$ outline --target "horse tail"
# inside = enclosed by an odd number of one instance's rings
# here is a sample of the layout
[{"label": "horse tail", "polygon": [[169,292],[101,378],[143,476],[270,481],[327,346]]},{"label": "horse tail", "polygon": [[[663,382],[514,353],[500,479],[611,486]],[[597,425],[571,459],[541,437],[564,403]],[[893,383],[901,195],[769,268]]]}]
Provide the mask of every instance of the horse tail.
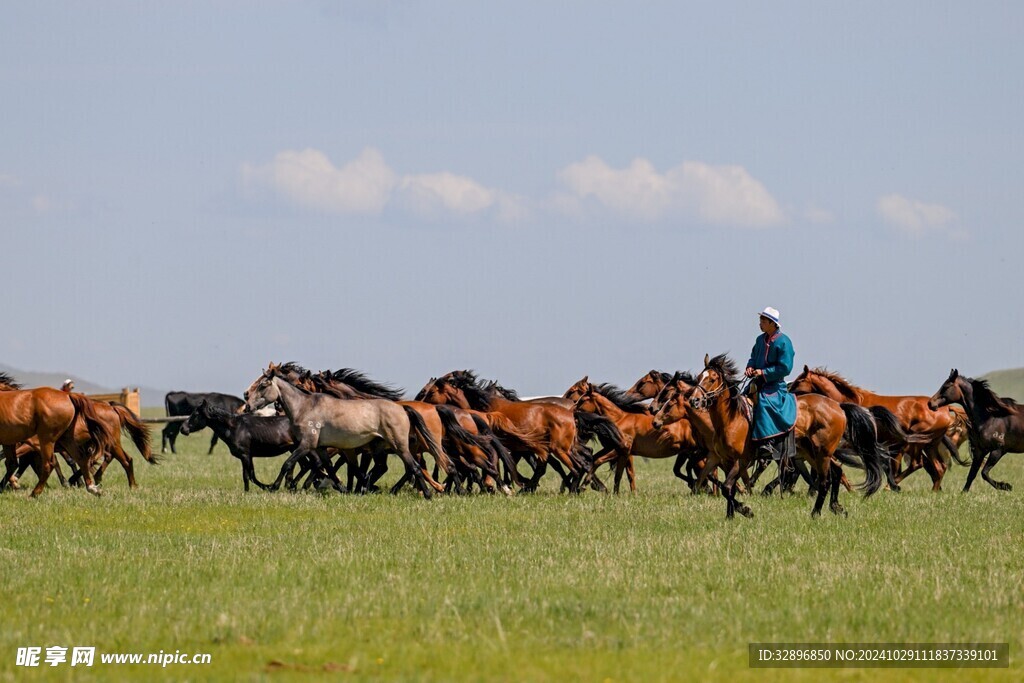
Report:
[{"label": "horse tail", "polygon": [[[80,393],[67,393],[74,408],[76,419],[80,417],[84,420],[90,439],[90,444],[94,446],[94,454],[101,457],[108,449],[115,439],[115,435],[111,433],[96,411],[92,400]],[[74,420],[69,428],[73,435]]]},{"label": "horse tail", "polygon": [[958,464],[962,466],[968,466],[971,464],[969,460],[964,459],[960,454],[959,450],[948,434],[943,434],[941,441],[943,446],[947,449]]},{"label": "horse tail", "polygon": [[159,459],[152,453],[151,442],[151,434],[148,428],[134,413],[121,403],[111,401],[110,404],[117,414],[120,421],[121,430],[129,436],[137,449],[145,460],[151,464],[156,464]]},{"label": "horse tail", "polygon": [[624,449],[621,432],[612,420],[602,415],[581,411],[575,411],[574,414],[577,426],[577,440],[585,446],[592,438],[597,438],[605,448],[611,446],[620,449]]},{"label": "horse tail", "polygon": [[437,442],[427,426],[422,416],[413,408],[409,406],[402,406],[408,416],[410,423],[411,431],[416,433],[423,441],[427,446],[430,453],[433,454],[445,472],[451,474],[454,470],[453,466],[447,454]]},{"label": "horse tail", "polygon": [[851,403],[840,403],[847,419],[846,428],[844,434],[848,442],[862,461],[866,479],[860,487],[867,497],[876,492],[881,486],[886,474],[883,463],[887,458],[886,452],[880,447],[877,439],[876,424],[872,412],[861,406]]},{"label": "horse tail", "polygon": [[484,421],[475,422],[479,433],[475,434],[471,433],[460,424],[454,410],[450,407],[445,405],[438,405],[437,410],[445,432],[445,437],[460,442],[474,445],[488,455],[494,469],[498,470],[501,454],[493,445],[497,440],[486,423],[480,424]]},{"label": "horse tail", "polygon": [[486,436],[491,446],[501,462],[505,464],[506,469],[509,473],[512,480],[516,485],[522,487],[522,482],[515,464],[511,453],[493,431],[486,421],[476,414],[470,414],[480,434]]}]

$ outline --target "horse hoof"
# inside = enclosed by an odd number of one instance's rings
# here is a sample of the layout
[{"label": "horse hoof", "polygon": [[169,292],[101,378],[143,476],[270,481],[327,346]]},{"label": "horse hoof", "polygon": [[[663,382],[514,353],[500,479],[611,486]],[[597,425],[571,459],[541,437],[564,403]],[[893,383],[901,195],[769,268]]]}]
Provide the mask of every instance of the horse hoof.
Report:
[{"label": "horse hoof", "polygon": [[848,517],[847,511],[841,506],[831,506],[831,510],[834,514],[843,516],[844,518]]},{"label": "horse hoof", "polygon": [[1012,485],[1009,483],[1004,482],[1000,482],[998,488],[999,490],[1004,491],[1012,491]]},{"label": "horse hoof", "polygon": [[98,497],[102,494],[101,490],[96,485],[91,485],[86,487],[87,491],[92,494]]},{"label": "horse hoof", "polygon": [[814,518],[819,518],[821,515],[821,511],[816,509],[812,510],[811,517]]}]

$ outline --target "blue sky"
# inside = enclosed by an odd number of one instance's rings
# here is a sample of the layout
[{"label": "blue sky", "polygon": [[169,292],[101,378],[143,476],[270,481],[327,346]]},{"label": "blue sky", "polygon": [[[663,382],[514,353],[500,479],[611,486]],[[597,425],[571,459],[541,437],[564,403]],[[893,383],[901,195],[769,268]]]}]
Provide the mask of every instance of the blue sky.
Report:
[{"label": "blue sky", "polygon": [[354,367],[414,390],[432,375],[467,366],[528,394],[561,391],[581,376],[627,384],[649,369],[695,368],[708,351],[746,356],[757,332],[756,312],[768,304],[780,309],[800,364],[828,365],[866,387],[892,393],[932,393],[953,365],[968,373],[1024,365],[1023,323],[1011,294],[1023,245],[1020,179],[1024,112],[1024,11],[1017,3],[828,3],[224,2],[10,3],[0,7],[0,224],[6,245],[7,325],[0,337],[0,359],[16,368],[68,371],[104,384],[239,391],[271,360],[295,360],[314,368]]}]

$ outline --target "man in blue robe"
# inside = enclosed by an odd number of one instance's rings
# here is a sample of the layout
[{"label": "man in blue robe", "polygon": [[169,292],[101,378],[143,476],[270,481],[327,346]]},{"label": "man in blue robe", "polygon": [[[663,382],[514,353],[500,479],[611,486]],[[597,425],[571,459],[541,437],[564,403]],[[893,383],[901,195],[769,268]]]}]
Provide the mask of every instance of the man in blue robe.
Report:
[{"label": "man in blue robe", "polygon": [[780,319],[778,310],[768,307],[761,312],[759,320],[762,334],[757,338],[745,370],[745,376],[753,378],[759,395],[754,408],[751,437],[758,445],[758,456],[791,462],[796,453],[794,427],[797,415],[796,399],[788,391],[785,378],[793,369],[794,351],[790,339],[780,331]]}]

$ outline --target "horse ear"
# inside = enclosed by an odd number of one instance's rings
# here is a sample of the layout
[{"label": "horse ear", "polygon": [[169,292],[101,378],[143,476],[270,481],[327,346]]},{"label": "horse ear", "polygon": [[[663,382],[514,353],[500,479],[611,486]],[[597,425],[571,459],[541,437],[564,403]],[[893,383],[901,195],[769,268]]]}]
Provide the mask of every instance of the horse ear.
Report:
[{"label": "horse ear", "polygon": [[706,354],[704,360],[704,366],[707,367],[708,367],[710,361],[710,357],[709,354]]},{"label": "horse ear", "polygon": [[951,375],[950,375],[952,379],[955,379],[960,376],[958,370],[954,368],[954,369],[951,370]]},{"label": "horse ear", "polygon": [[810,372],[808,365],[805,364],[803,370],[804,373],[806,374]]},{"label": "horse ear", "polygon": [[589,375],[585,375],[582,380],[583,383],[589,383]]}]

